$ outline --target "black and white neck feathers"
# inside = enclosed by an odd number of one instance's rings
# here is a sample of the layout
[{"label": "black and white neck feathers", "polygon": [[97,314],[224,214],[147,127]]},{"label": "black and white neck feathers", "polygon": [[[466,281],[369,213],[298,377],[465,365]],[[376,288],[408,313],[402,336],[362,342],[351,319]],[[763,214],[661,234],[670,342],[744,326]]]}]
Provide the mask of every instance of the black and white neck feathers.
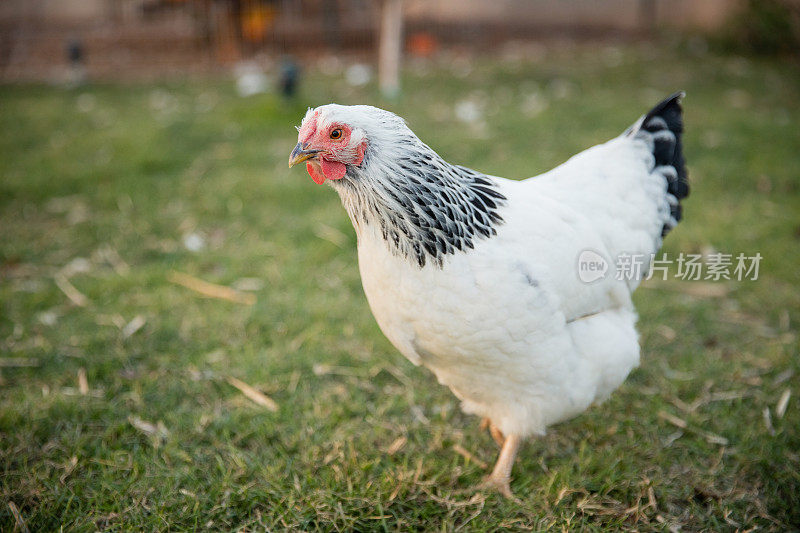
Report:
[{"label": "black and white neck feathers", "polygon": [[420,268],[430,265],[441,266],[446,256],[466,251],[474,247],[477,240],[494,236],[503,220],[498,210],[507,202],[505,196],[500,193],[493,178],[465,167],[449,164],[415,136],[399,117],[389,113],[385,117],[388,127],[379,132],[367,131],[368,145],[362,165],[349,167],[344,178],[333,183],[358,233],[369,226],[377,229],[391,251],[417,264]]}]

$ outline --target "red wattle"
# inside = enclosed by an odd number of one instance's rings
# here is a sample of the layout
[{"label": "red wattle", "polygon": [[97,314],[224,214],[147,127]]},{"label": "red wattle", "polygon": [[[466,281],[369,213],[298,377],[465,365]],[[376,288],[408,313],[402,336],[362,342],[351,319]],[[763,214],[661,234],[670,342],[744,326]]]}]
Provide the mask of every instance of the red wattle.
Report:
[{"label": "red wattle", "polygon": [[325,178],[333,180],[337,180],[341,179],[345,176],[346,170],[345,164],[339,162],[333,161],[329,161],[323,158],[320,160],[321,168]]},{"label": "red wattle", "polygon": [[326,178],[322,172],[319,164],[308,162],[307,165],[307,171],[311,177],[313,181],[317,184],[323,184]]}]

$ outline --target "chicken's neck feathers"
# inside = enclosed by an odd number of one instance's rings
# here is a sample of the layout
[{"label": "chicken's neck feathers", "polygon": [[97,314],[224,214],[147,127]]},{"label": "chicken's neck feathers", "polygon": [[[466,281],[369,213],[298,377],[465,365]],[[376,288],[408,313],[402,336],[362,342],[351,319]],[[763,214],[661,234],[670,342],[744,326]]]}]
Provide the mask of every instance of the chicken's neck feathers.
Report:
[{"label": "chicken's neck feathers", "polygon": [[440,266],[447,255],[468,251],[474,247],[476,240],[493,236],[502,220],[499,210],[507,202],[493,178],[470,169],[448,163],[407,129],[393,138],[370,144],[361,167],[349,166],[344,178],[332,183],[343,203],[359,236],[369,227],[379,233],[392,253],[404,257],[421,268],[430,265]]}]

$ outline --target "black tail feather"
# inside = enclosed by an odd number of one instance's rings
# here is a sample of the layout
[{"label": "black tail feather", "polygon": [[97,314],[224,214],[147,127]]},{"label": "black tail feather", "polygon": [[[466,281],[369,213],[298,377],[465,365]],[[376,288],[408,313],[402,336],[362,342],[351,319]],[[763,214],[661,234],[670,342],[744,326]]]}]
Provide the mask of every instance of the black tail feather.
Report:
[{"label": "black tail feather", "polygon": [[684,96],[684,92],[677,92],[660,103],[644,116],[634,134],[640,129],[651,133],[654,142],[653,153],[657,166],[673,167],[676,173],[666,172],[668,183],[667,192],[679,200],[671,206],[671,216],[673,220],[664,226],[661,235],[665,235],[681,219],[682,211],[680,200],[687,197],[690,189],[682,146],[683,120],[680,99]]}]

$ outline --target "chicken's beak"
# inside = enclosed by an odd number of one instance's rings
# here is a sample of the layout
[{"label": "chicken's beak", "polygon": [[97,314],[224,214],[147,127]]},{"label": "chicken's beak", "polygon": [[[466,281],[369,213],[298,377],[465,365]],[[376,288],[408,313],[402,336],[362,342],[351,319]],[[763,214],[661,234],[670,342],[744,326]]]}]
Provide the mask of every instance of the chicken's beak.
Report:
[{"label": "chicken's beak", "polygon": [[315,157],[322,150],[310,149],[306,149],[307,144],[303,143],[297,143],[290,155],[289,161],[288,163],[290,168],[299,163],[303,162],[307,160]]}]

